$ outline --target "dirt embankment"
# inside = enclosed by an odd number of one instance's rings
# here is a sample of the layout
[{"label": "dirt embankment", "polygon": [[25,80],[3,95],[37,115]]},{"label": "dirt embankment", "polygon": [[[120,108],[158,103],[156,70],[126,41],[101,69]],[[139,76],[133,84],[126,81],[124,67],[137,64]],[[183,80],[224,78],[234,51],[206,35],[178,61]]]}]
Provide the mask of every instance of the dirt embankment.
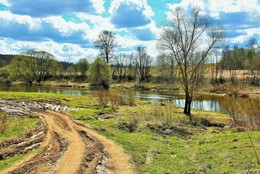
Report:
[{"label": "dirt embankment", "polygon": [[[45,126],[45,127],[29,136],[17,144],[15,143],[9,142],[8,146],[14,147],[12,152],[7,154],[12,154],[13,155],[21,153],[25,153],[26,149],[30,150],[38,148],[43,148],[42,152],[35,156],[31,156],[18,163],[2,172],[3,173],[46,173],[75,174],[73,173],[102,174],[130,174],[134,173],[133,167],[129,164],[127,155],[123,151],[123,149],[110,140],[109,140],[90,129],[82,125],[75,123],[69,115],[49,110],[41,110],[34,113],[41,117]],[[8,158],[6,154],[4,156],[2,152],[2,158]]]}]

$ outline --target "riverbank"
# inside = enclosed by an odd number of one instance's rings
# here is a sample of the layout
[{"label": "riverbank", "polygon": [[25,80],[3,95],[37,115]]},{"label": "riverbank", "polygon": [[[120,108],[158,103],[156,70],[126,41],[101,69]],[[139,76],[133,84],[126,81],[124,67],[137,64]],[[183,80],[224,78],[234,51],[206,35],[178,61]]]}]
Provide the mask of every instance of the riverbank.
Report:
[{"label": "riverbank", "polygon": [[[260,98],[260,88],[255,86],[243,85],[235,85],[228,83],[224,84],[216,85],[205,85],[200,87],[195,93],[202,94],[223,95],[230,96],[248,98],[246,97],[255,98]],[[148,83],[138,84],[127,82],[125,83],[116,83],[111,85],[111,89],[130,90],[146,90],[162,92],[169,92],[181,94],[181,95],[184,94],[180,85],[176,84],[172,85],[164,84]],[[48,83],[44,85],[50,85],[56,87],[63,87],[82,88],[88,89],[90,88],[89,83],[51,83],[53,84]]]},{"label": "riverbank", "polygon": [[134,164],[137,173],[190,173],[194,172],[225,173],[229,173],[260,172],[260,168],[257,164],[257,160],[253,148],[254,146],[258,155],[260,152],[260,148],[259,131],[249,132],[240,132],[245,130],[238,127],[234,127],[232,119],[227,115],[214,112],[200,111],[191,111],[194,117],[194,121],[192,125],[188,124],[188,118],[182,113],[182,109],[169,104],[161,103],[152,103],[145,101],[136,100],[132,101],[117,99],[113,97],[109,97],[105,107],[100,97],[78,96],[72,96],[56,94],[34,93],[0,92],[0,98],[5,99],[13,99],[23,101],[27,101],[46,102],[62,106],[66,105],[69,109],[68,112],[76,120],[87,125],[96,131],[121,145],[130,157],[131,164]]},{"label": "riverbank", "polygon": [[[247,98],[260,98],[260,88],[256,86],[245,85],[241,84],[236,84],[236,85],[229,83],[224,83],[226,84],[210,85],[211,84],[204,85],[199,88],[194,93],[201,94],[218,95],[225,96],[229,96]],[[129,90],[143,90],[161,92],[165,92],[174,93],[180,95],[184,95],[182,88],[179,84],[175,84],[171,85],[167,84],[147,83],[137,84],[133,82],[123,82],[121,83],[114,83],[110,85],[110,89]],[[87,90],[91,89],[90,84],[88,83],[82,83],[66,81],[46,81],[40,85],[42,86],[60,88],[83,89],[87,89]],[[17,82],[10,84],[14,86],[19,86],[24,85],[20,82]]]}]

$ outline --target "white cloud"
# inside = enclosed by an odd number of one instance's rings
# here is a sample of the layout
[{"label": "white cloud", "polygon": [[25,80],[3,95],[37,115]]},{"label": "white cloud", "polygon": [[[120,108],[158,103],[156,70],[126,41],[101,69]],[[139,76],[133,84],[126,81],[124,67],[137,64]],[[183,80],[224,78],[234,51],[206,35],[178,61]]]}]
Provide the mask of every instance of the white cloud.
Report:
[{"label": "white cloud", "polygon": [[[251,1],[245,0],[184,0],[179,3],[173,4],[168,4],[169,11],[166,13],[169,20],[173,15],[170,11],[175,9],[177,7],[181,7],[185,9],[189,9],[194,6],[201,8],[203,14],[209,15],[217,20],[219,20],[230,34],[236,34],[238,36],[226,39],[227,43],[243,43],[247,41],[251,37],[255,36],[259,37],[259,33],[260,28],[256,28],[259,23],[260,13],[260,0],[249,0]],[[238,34],[240,33],[246,33],[244,34]],[[238,17],[236,18],[233,17]]]},{"label": "white cloud", "polygon": [[93,25],[90,30],[86,31],[88,35],[88,38],[92,41],[96,40],[96,39],[101,31],[106,30],[115,31],[115,29],[114,25],[110,22],[110,18],[106,18],[99,16],[92,15],[83,13],[77,13],[76,16],[80,19],[84,21],[85,20],[90,21]]},{"label": "white cloud", "polygon": [[123,36],[118,36],[117,39],[120,44],[121,42],[120,46],[123,48],[129,49],[129,51],[125,51],[123,52],[131,53],[136,50],[136,49],[138,46],[142,46],[146,47],[147,51],[147,53],[151,56],[155,58],[157,55],[158,54],[157,49],[157,42],[156,40],[148,41],[142,41],[130,38],[122,37]]},{"label": "white cloud", "polygon": [[[91,42],[97,39],[98,34],[103,30],[109,30],[118,33],[124,33],[124,36],[116,35],[118,46],[130,52],[135,50],[137,46],[145,46],[148,52],[151,56],[155,57],[157,53],[156,46],[157,42],[156,40],[146,41],[141,41],[135,38],[131,32],[131,30],[126,28],[116,28],[111,22],[111,17],[104,17],[81,12],[71,14],[79,18],[81,20],[76,22],[71,21],[67,21],[61,16],[52,16],[40,18],[38,17],[33,17],[26,15],[20,15],[14,14],[9,11],[0,11],[0,19],[5,22],[14,22],[28,26],[30,30],[42,30],[43,25],[48,25],[51,30],[46,31],[46,33],[51,33],[55,34],[60,34],[64,36],[70,36],[71,33],[79,31],[83,32],[87,43],[89,41]],[[0,53],[9,54],[18,54],[23,51],[30,49],[42,50],[52,53],[59,60],[71,61],[74,62],[83,57],[90,57],[93,59],[97,57],[99,52],[96,48],[84,48],[79,45],[81,44],[65,43],[59,42],[59,40],[52,39],[50,34],[47,39],[36,41],[20,41],[13,37],[0,39]],[[132,3],[137,5],[136,7],[141,9],[143,14],[150,19],[154,14],[151,7],[147,4],[147,0],[113,0],[109,12],[113,15],[113,11],[117,9],[121,3]],[[95,9],[97,10],[97,13],[101,14],[105,11],[104,6],[104,0],[91,0]],[[156,36],[158,38],[160,31],[156,26],[153,20],[149,24],[136,28],[139,29],[144,29],[149,28]],[[8,5],[8,0],[0,0],[0,3]],[[92,23],[89,26],[88,22]]]},{"label": "white cloud", "polygon": [[143,7],[143,11],[142,12],[146,17],[151,18],[154,14],[154,13],[151,7],[148,5],[147,0],[111,0],[111,5],[109,9],[109,13],[112,14],[117,10],[122,3],[131,4],[131,3],[137,5],[141,10]]},{"label": "white cloud", "polygon": [[98,50],[89,48],[87,49],[80,47],[79,45],[73,44],[63,43],[65,44],[58,43],[51,41],[40,42],[20,41],[16,41],[12,44],[8,44],[7,39],[2,39],[4,40],[0,40],[0,52],[3,54],[10,54],[10,53],[14,54],[18,54],[29,49],[41,50],[46,51],[54,55],[57,60],[62,61],[76,62],[78,59],[83,58],[88,58],[92,59],[92,60],[98,56]]},{"label": "white cloud", "polygon": [[85,33],[86,35],[86,39],[87,39],[91,30],[89,26],[85,23],[75,23],[70,21],[66,21],[60,16],[52,16],[54,17],[43,18],[42,20],[46,22],[50,23],[55,27],[53,28],[59,29],[57,30],[65,35],[69,35],[75,31],[81,31]]},{"label": "white cloud", "polygon": [[8,0],[0,0],[0,4],[2,4],[6,6],[10,6],[10,2],[9,4]]},{"label": "white cloud", "polygon": [[260,4],[259,0],[250,0],[250,2],[247,0],[183,0],[182,2],[175,4],[168,4],[169,9],[173,9],[177,7],[182,7],[186,9],[190,7],[199,7],[205,12],[209,15],[213,17],[218,17],[221,12],[229,13],[240,12],[246,12],[258,15],[260,15]]},{"label": "white cloud", "polygon": [[102,14],[105,10],[104,6],[105,2],[104,0],[91,0],[92,4],[95,9],[97,13]]},{"label": "white cloud", "polygon": [[[252,28],[248,29],[242,30],[237,30],[237,32],[241,32],[245,33],[245,34],[238,36],[234,38],[233,38],[226,40],[230,43],[236,44],[239,43],[241,44],[253,37],[255,37],[256,34],[260,33],[260,28]],[[260,36],[258,35],[259,38],[257,39],[260,39]]]},{"label": "white cloud", "polygon": [[22,15],[17,15],[13,14],[9,11],[0,11],[0,19],[4,20],[8,22],[8,21],[12,21],[12,22],[14,21],[20,24],[24,24],[29,26],[30,28],[37,27],[39,25],[40,21],[41,20],[37,18],[33,18],[29,16],[24,15],[20,16]]},{"label": "white cloud", "polygon": [[209,7],[210,15],[214,17],[218,17],[220,12],[232,13],[237,12],[242,12],[255,13],[259,15],[260,15],[260,5],[258,0],[250,0],[250,2],[247,0],[232,0],[234,1],[228,0],[230,1],[224,0],[219,0],[217,1],[210,1],[210,3],[208,2]]},{"label": "white cloud", "polygon": [[7,47],[7,39],[2,39],[4,40],[0,40],[0,53],[3,54],[10,54],[11,50],[10,51],[10,47]]}]

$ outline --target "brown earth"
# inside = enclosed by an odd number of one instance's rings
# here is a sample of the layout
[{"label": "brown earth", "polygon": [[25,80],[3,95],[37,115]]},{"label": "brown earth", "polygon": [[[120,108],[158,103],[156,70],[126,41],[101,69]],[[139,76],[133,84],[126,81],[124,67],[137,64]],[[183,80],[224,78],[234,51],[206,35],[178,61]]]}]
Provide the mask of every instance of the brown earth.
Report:
[{"label": "brown earth", "polygon": [[[46,111],[35,112],[44,120],[44,124],[46,127],[47,132],[42,140],[42,142],[38,147],[44,149],[41,153],[35,156],[30,156],[22,161],[3,171],[2,173],[29,173],[33,174],[35,173],[39,174],[43,173],[78,174],[85,173],[94,174],[133,174],[134,172],[133,167],[128,163],[129,159],[120,146],[116,145],[113,141],[109,140],[90,129],[84,126],[74,122],[70,116],[66,114],[48,110]],[[33,139],[29,141],[31,142],[37,141]]]}]

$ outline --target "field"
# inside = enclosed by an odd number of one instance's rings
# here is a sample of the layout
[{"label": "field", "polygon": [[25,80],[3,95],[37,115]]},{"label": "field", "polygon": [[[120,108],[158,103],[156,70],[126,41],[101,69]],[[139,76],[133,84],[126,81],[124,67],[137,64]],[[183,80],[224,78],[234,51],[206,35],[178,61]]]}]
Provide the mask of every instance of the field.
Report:
[{"label": "field", "polygon": [[[214,112],[196,111],[192,111],[194,121],[192,125],[188,123],[187,116],[182,113],[182,109],[163,103],[151,103],[137,100],[131,101],[110,96],[106,98],[107,100],[104,105],[105,98],[101,96],[94,97],[70,96],[55,94],[23,93],[7,92],[0,92],[0,98],[5,99],[14,99],[20,101],[29,101],[46,102],[54,104],[69,106],[68,113],[78,122],[85,124],[93,130],[122,146],[125,152],[130,158],[130,162],[134,167],[136,173],[204,173],[256,173],[260,172],[260,166],[257,162],[260,154],[260,131],[248,132],[240,132],[244,130],[232,126],[233,120],[227,115]],[[29,121],[32,125],[36,122],[35,118]],[[14,131],[23,134],[26,132]],[[40,150],[34,153],[39,154]],[[31,129],[35,126],[33,126],[27,129]],[[8,132],[10,128],[5,131]],[[17,133],[14,137],[19,135]]]}]

